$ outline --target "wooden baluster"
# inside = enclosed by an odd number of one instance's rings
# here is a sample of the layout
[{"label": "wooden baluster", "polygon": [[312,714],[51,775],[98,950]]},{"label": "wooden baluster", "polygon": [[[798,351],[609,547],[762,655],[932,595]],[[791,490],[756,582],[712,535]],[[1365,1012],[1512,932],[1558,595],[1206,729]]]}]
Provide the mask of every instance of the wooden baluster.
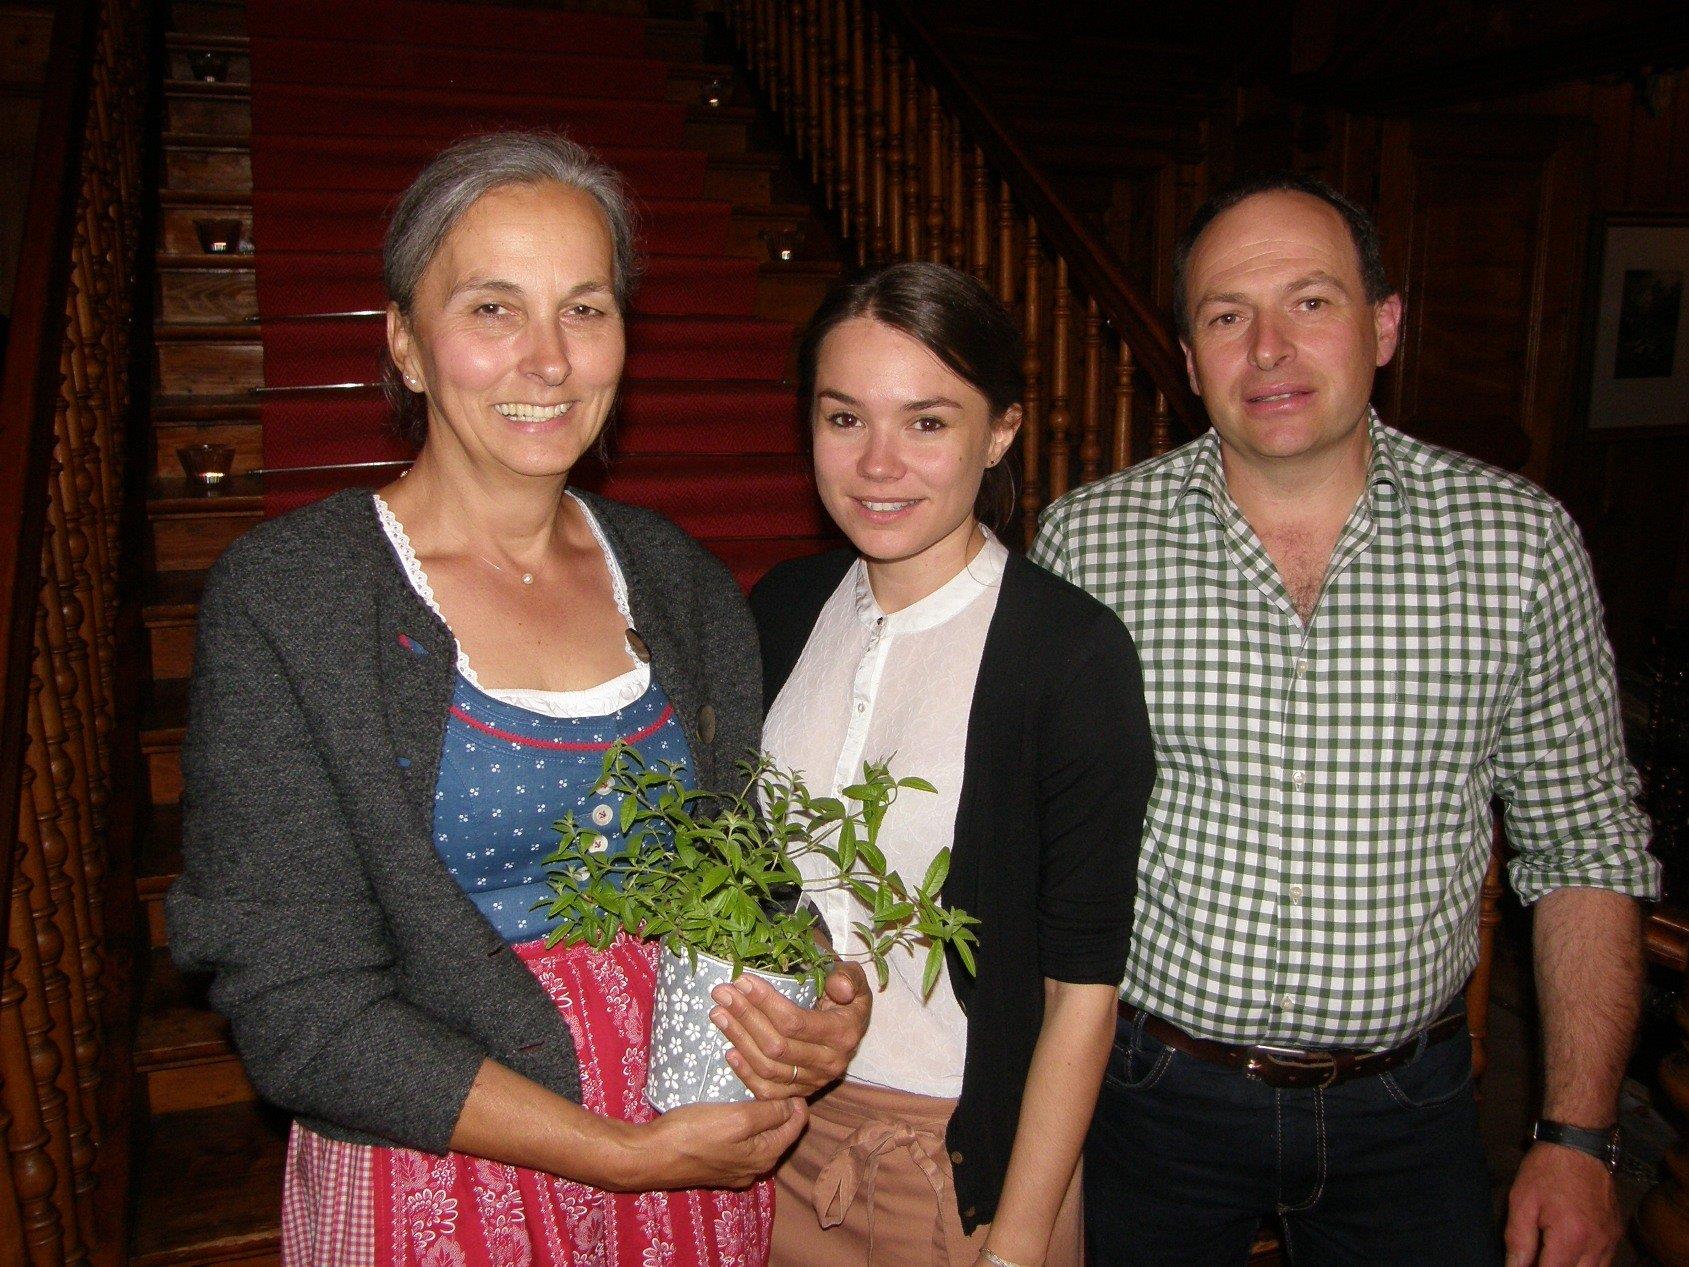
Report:
[{"label": "wooden baluster", "polygon": [[837,78],[833,40],[835,31],[833,9],[840,0],[814,0],[818,15],[817,37],[820,42],[821,92],[821,171],[820,186],[824,205],[829,212],[836,208],[836,173],[839,161],[836,101],[837,97]]},{"label": "wooden baluster", "polygon": [[1101,333],[1102,319],[1096,299],[1087,299],[1082,340],[1082,368],[1081,439],[1079,451],[1081,483],[1090,483],[1102,475],[1102,457],[1103,451],[1101,429],[1102,406]]},{"label": "wooden baluster", "polygon": [[1133,443],[1133,417],[1135,368],[1131,348],[1123,337],[1118,344],[1114,404],[1111,469],[1117,471],[1126,469],[1132,463]]},{"label": "wooden baluster", "polygon": [[890,245],[887,217],[888,162],[886,149],[888,132],[887,115],[887,88],[885,68],[885,52],[879,12],[875,10],[869,14],[869,41],[867,49],[870,87],[869,162],[871,192],[869,202],[868,257],[876,263],[884,262],[888,257]]},{"label": "wooden baluster", "polygon": [[782,111],[787,85],[782,73],[784,53],[779,37],[778,17],[775,11],[778,0],[759,0],[760,18],[759,25],[763,33],[762,46],[762,58],[766,67],[767,83],[766,93],[770,107],[777,116]]},{"label": "wooden baluster", "polygon": [[[52,1139],[37,1096],[30,1052],[21,1011],[25,996],[19,951],[9,946],[4,949],[4,974],[0,978],[0,1107],[8,1121],[3,1137],[6,1143],[12,1187],[16,1195],[27,1262],[45,1267],[64,1261],[64,1227],[54,1198],[59,1185],[59,1175],[50,1151]],[[17,900],[13,899],[11,925],[14,938],[20,927],[27,928],[27,917],[20,919]]]},{"label": "wooden baluster", "polygon": [[1068,406],[1069,385],[1070,331],[1072,301],[1066,258],[1057,254],[1052,299],[1052,319],[1050,369],[1050,403],[1047,428],[1049,433],[1048,498],[1053,501],[1065,494],[1070,488],[1071,418]]},{"label": "wooden baluster", "polygon": [[[72,282],[65,345],[61,353],[61,398],[57,416],[62,476],[69,476],[62,495],[73,505],[85,552],[82,564],[88,586],[88,643],[97,665],[100,705],[94,715],[98,762],[102,788],[109,779],[109,747],[112,722],[108,704],[114,695],[115,651],[114,623],[117,605],[114,544],[106,531],[115,515],[109,512],[103,473],[105,458],[97,439],[102,426],[115,435],[114,403],[105,389],[109,381],[98,362],[107,356],[101,317],[89,301],[89,288],[81,282]],[[103,797],[95,810],[95,829],[103,835],[105,826]],[[77,353],[84,346],[93,354],[79,359]],[[92,270],[84,266],[77,274],[80,279]],[[84,265],[91,259],[91,252],[84,252]],[[78,376],[78,360],[84,367]]]},{"label": "wooden baluster", "polygon": [[1016,259],[1014,251],[1015,241],[1015,211],[1012,193],[1006,180],[999,182],[997,210],[997,297],[1007,307],[1012,307],[1015,301]]},{"label": "wooden baluster", "polygon": [[47,1138],[45,1150],[57,1179],[51,1194],[61,1232],[63,1262],[86,1262],[71,1156],[70,1098],[60,1084],[67,1064],[55,1036],[69,1034],[67,988],[57,964],[64,951],[52,919],[37,912],[37,903],[45,908],[48,899],[38,878],[42,849],[32,808],[19,814],[21,846],[15,859],[9,932],[10,947],[17,952],[16,977],[24,989],[19,1006],[29,1075]]},{"label": "wooden baluster", "polygon": [[1042,376],[1041,249],[1036,221],[1028,215],[1024,243],[1024,300],[1023,313],[1025,349],[1023,366],[1026,385],[1020,439],[1024,480],[1021,501],[1025,545],[1029,548],[1036,533],[1038,512],[1042,509],[1041,460],[1043,444]]},{"label": "wooden baluster", "polygon": [[977,146],[972,148],[971,164],[971,193],[970,197],[971,225],[969,233],[969,271],[983,283],[989,284],[991,277],[991,254],[992,242],[989,174],[983,150]]},{"label": "wooden baluster", "polygon": [[811,184],[825,189],[827,185],[824,151],[827,119],[823,63],[820,34],[820,7],[823,0],[802,0],[805,32],[804,48],[806,88],[806,123]]},{"label": "wooden baluster", "polygon": [[865,44],[866,20],[862,0],[850,0],[851,138],[850,156],[852,177],[853,214],[856,236],[856,258],[859,266],[866,265],[871,257],[872,243],[869,219],[870,212],[868,119],[869,113],[869,88]]},{"label": "wooden baluster", "polygon": [[886,64],[886,132],[885,139],[887,166],[885,191],[886,195],[887,253],[889,258],[903,260],[909,257],[906,245],[904,217],[903,62],[899,44],[895,37],[888,37],[885,50]]},{"label": "wooden baluster", "polygon": [[857,233],[857,226],[853,217],[854,207],[853,181],[852,86],[850,7],[853,0],[835,0],[834,12],[835,128],[836,159],[834,172],[835,204],[841,235],[848,241]]},{"label": "wooden baluster", "polygon": [[[57,1087],[67,1094],[65,1113],[70,1174],[81,1228],[91,1232],[91,1195],[96,1183],[94,1168],[101,1050],[82,954],[86,938],[86,911],[78,911],[79,843],[65,834],[60,771],[54,768],[63,751],[52,735],[52,684],[38,623],[37,669],[30,688],[30,761],[34,774],[30,802],[20,802],[21,834],[26,843],[25,867],[31,886],[31,908],[43,988],[54,1023],[53,1042],[61,1054]],[[30,812],[35,815],[35,833],[28,830]],[[97,970],[99,961],[96,947],[93,961]]]},{"label": "wooden baluster", "polygon": [[910,260],[921,259],[923,234],[923,210],[921,180],[921,147],[923,135],[920,114],[921,93],[916,66],[911,58],[904,62],[903,80],[904,102],[903,140],[904,144],[904,195],[905,225],[903,259]]},{"label": "wooden baluster", "polygon": [[959,121],[951,117],[947,120],[946,137],[947,177],[945,181],[946,190],[947,264],[959,270],[965,270],[968,262],[967,227],[970,219],[968,202],[969,190],[964,161],[964,148]]},{"label": "wooden baluster", "polygon": [[1158,391],[1155,398],[1155,407],[1151,423],[1149,443],[1151,456],[1158,456],[1168,451],[1173,447],[1170,414],[1165,394]]},{"label": "wooden baluster", "polygon": [[927,154],[925,170],[926,198],[926,216],[925,231],[928,259],[935,263],[943,263],[946,240],[945,229],[944,183],[947,170],[944,137],[944,117],[938,90],[930,86],[926,93],[927,127]]},{"label": "wooden baluster", "polygon": [[[62,583],[43,567],[42,616],[38,627],[36,673],[30,700],[32,733],[41,739],[28,753],[36,773],[37,813],[43,819],[40,834],[50,853],[47,881],[63,939],[75,952],[62,966],[70,982],[76,1022],[77,1075],[88,1091],[87,1110],[89,1121],[97,1121],[92,1095],[99,1079],[99,1039],[96,1022],[103,999],[102,972],[104,841],[96,799],[102,802],[109,780],[92,766],[86,742],[79,744],[75,723],[87,712],[90,700],[65,700],[60,672],[55,671],[55,639],[67,636],[52,618],[68,610]],[[48,532],[56,537],[62,529],[50,523]],[[72,688],[80,691],[82,680],[71,678]]]},{"label": "wooden baluster", "polygon": [[805,77],[806,59],[800,41],[802,8],[800,0],[779,0],[784,72],[788,79],[783,126],[800,160],[807,158],[807,86]]}]

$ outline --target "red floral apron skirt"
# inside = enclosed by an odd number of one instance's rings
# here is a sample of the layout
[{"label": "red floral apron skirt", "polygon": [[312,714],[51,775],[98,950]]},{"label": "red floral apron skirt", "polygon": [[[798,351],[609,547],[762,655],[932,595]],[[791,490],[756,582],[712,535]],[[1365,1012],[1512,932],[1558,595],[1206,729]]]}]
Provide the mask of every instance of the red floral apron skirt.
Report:
[{"label": "red floral apron skirt", "polygon": [[[544,1173],[451,1152],[441,1157],[413,1150],[352,1144],[326,1138],[296,1124],[290,1140],[283,1191],[282,1262],[289,1267],[765,1267],[774,1203],[767,1180],[746,1191],[692,1190],[613,1194]],[[513,947],[566,1017],[578,1052],[584,1108],[600,1115],[643,1124],[656,1116],[644,1099],[657,950],[623,936],[605,953],[582,947],[545,949],[539,940]]]}]

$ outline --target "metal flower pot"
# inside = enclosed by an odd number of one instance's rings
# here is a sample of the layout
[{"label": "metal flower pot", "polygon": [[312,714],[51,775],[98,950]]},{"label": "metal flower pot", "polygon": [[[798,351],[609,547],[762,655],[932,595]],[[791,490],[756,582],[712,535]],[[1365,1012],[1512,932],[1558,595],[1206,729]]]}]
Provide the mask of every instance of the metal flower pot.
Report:
[{"label": "metal flower pot", "polygon": [[[733,980],[731,965],[700,952],[695,972],[686,955],[664,950],[659,961],[646,1096],[660,1113],[692,1103],[734,1103],[755,1098],[725,1059],[731,1043],[708,1019],[716,1005],[710,991]],[[818,996],[813,983],[806,979],[769,974],[747,969],[799,1006],[811,1006]]]}]

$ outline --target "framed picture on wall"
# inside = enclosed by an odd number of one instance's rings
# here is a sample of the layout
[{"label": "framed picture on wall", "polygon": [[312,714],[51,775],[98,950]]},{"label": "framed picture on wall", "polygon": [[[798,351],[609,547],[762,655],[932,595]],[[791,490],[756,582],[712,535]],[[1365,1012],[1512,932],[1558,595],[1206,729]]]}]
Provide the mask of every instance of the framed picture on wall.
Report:
[{"label": "framed picture on wall", "polygon": [[1603,217],[1597,222],[1595,240],[1596,269],[1592,291],[1596,303],[1586,426],[1594,433],[1689,431],[1689,245],[1689,214],[1616,214]]}]

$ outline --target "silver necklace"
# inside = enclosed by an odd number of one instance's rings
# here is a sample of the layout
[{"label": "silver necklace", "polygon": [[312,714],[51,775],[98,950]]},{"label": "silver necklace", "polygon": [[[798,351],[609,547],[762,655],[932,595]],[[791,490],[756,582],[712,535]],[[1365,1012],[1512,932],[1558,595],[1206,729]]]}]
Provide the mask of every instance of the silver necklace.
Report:
[{"label": "silver necklace", "polygon": [[[507,574],[506,568],[477,553],[472,550],[476,557],[485,564],[501,574]],[[533,572],[524,571],[520,574],[522,585],[531,586],[536,578]]]}]

